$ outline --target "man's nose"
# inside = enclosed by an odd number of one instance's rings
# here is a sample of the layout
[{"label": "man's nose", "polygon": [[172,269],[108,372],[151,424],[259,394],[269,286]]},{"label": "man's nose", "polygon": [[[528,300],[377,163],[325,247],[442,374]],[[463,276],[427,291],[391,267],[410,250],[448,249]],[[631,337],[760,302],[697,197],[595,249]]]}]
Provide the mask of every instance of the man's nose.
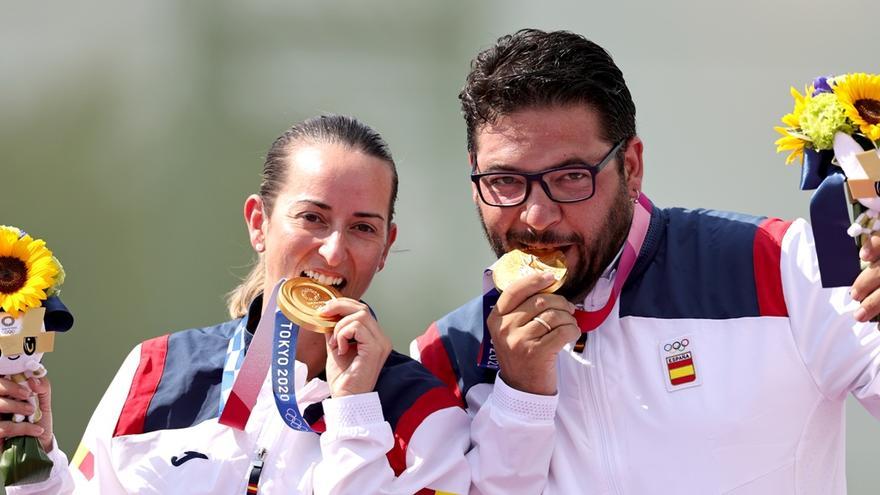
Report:
[{"label": "man's nose", "polygon": [[522,210],[520,216],[521,221],[536,231],[543,231],[548,229],[561,220],[561,209],[559,204],[551,200],[541,186],[536,183],[531,188],[529,195],[521,206]]}]

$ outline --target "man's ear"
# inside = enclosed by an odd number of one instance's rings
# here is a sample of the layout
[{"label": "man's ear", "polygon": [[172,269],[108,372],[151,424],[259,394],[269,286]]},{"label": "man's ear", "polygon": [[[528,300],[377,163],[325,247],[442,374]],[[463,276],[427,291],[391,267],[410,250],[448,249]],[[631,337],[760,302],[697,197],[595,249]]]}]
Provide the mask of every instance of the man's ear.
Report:
[{"label": "man's ear", "polygon": [[250,242],[254,250],[258,253],[262,253],[265,249],[265,232],[268,222],[268,217],[265,215],[262,198],[256,194],[252,194],[246,200],[244,204],[244,217],[249,236]]},{"label": "man's ear", "polygon": [[627,189],[630,197],[634,199],[638,197],[638,193],[642,191],[643,165],[643,143],[638,136],[634,136],[627,144],[623,159],[626,176]]}]

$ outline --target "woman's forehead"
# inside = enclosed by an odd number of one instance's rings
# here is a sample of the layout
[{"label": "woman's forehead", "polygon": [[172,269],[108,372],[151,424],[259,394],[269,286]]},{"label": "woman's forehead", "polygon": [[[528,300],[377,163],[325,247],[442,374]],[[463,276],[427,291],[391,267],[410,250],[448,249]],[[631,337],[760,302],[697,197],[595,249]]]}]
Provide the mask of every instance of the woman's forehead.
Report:
[{"label": "woman's forehead", "polygon": [[284,190],[284,194],[291,203],[304,200],[326,204],[334,209],[371,210],[386,215],[390,200],[392,176],[391,169],[385,161],[341,145],[331,144],[303,146],[291,154]]}]

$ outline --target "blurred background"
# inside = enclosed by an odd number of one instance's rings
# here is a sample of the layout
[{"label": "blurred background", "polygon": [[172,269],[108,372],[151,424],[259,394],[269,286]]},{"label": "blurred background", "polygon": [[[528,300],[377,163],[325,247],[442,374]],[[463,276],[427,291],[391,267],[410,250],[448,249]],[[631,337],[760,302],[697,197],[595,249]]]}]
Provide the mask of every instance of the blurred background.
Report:
[{"label": "blurred background", "polygon": [[[798,191],[799,168],[775,153],[773,126],[793,107],[789,86],[802,87],[816,76],[853,71],[876,72],[877,26],[870,0],[785,0],[617,2],[446,1],[442,2],[348,1],[326,2],[259,1],[15,2],[0,0],[0,224],[14,224],[45,240],[68,270],[62,298],[77,316],[74,330],[56,339],[56,351],[44,359],[53,382],[56,432],[61,447],[71,456],[94,407],[129,349],[147,337],[227,320],[223,296],[246,272],[252,256],[242,219],[242,200],[256,189],[264,153],[276,136],[292,123],[321,112],[352,113],[380,131],[391,145],[402,178],[397,220],[401,233],[386,266],[366,296],[401,350],[433,320],[479,293],[481,268],[493,261],[471,203],[463,125],[456,97],[473,56],[500,36],[523,27],[574,30],[606,47],[624,72],[638,107],[639,132],[645,143],[645,192],[659,205],[729,209],[788,218],[807,215],[809,193]],[[851,493],[872,493],[880,426],[853,401],[848,410],[848,474]]]}]

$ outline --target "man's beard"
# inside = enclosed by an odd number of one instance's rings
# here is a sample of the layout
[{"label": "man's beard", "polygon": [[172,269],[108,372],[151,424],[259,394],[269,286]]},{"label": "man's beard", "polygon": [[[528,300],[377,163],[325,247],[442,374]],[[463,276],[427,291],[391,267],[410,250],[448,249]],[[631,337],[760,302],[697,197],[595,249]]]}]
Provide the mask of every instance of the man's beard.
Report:
[{"label": "man's beard", "polygon": [[[558,233],[551,230],[538,233],[530,229],[521,231],[512,230],[506,233],[504,243],[500,234],[489,231],[479,206],[477,208],[483,230],[492,249],[498,257],[513,249],[526,249],[530,246],[542,246],[571,245],[578,252],[578,263],[569,269],[565,283],[556,293],[579,305],[585,296],[593,289],[599,278],[618,253],[629,232],[633,213],[633,203],[624,192],[626,187],[621,187],[621,193],[617,195],[615,201],[611,206],[600,225],[602,226],[592,244],[588,247],[582,236],[576,233]],[[626,185],[622,179],[621,185]]]}]

